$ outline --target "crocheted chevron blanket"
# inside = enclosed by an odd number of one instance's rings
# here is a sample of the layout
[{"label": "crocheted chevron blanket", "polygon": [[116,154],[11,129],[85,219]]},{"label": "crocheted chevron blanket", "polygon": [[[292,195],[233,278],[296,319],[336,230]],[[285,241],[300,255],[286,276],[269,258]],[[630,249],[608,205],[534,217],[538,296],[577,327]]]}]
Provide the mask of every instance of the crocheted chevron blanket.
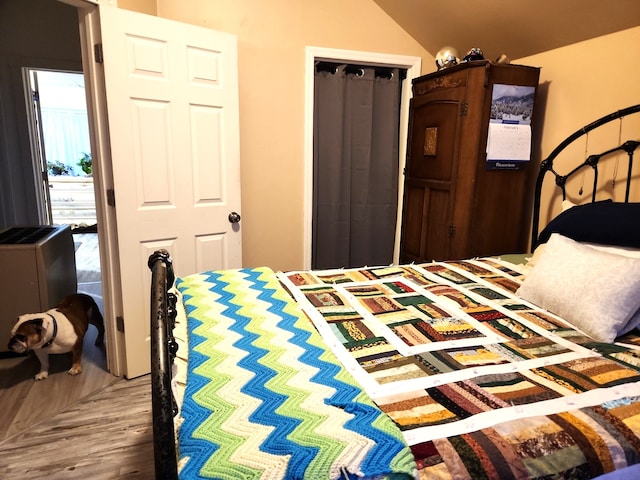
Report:
[{"label": "crocheted chevron blanket", "polygon": [[329,479],[374,477],[413,478],[416,467],[412,455],[396,425],[380,411],[324,344],[309,320],[280,284],[275,273],[265,267],[201,273],[178,279],[176,285],[181,292],[187,315],[189,335],[189,363],[182,415],[184,419],[179,431],[180,478],[248,479],[252,478]]}]

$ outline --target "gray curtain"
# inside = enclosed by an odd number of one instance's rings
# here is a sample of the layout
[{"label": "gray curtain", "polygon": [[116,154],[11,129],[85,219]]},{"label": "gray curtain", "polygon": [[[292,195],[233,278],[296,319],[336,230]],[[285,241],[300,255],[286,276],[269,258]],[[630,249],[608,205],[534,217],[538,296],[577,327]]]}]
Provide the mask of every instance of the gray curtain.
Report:
[{"label": "gray curtain", "polygon": [[401,82],[399,69],[391,69],[319,63],[316,67],[315,80],[313,222],[312,269],[382,265],[390,264],[393,258],[398,190],[398,167],[399,119]]}]

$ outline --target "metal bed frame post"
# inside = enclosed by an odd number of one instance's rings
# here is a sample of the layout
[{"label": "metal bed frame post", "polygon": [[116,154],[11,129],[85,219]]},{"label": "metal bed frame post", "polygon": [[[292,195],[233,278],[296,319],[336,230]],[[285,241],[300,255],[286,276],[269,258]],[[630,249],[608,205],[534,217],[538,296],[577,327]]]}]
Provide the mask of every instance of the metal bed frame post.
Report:
[{"label": "metal bed frame post", "polygon": [[149,257],[148,265],[152,272],[151,287],[151,307],[150,312],[151,330],[151,369],[155,477],[160,480],[177,478],[177,463],[175,443],[174,419],[177,409],[171,388],[172,366],[178,347],[173,336],[173,331],[176,315],[176,296],[169,291],[175,280],[171,259],[167,250],[158,250]]}]

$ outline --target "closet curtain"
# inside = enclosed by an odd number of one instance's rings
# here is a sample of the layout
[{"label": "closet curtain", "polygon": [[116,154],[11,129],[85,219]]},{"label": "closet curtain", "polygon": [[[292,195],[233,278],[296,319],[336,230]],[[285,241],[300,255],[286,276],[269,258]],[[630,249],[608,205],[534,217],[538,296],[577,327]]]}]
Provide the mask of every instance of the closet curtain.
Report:
[{"label": "closet curtain", "polygon": [[316,65],[314,99],[314,129],[312,259],[312,269],[382,265],[392,264],[395,234],[398,188],[398,156],[401,83],[400,70],[347,65],[329,65],[320,63]]}]

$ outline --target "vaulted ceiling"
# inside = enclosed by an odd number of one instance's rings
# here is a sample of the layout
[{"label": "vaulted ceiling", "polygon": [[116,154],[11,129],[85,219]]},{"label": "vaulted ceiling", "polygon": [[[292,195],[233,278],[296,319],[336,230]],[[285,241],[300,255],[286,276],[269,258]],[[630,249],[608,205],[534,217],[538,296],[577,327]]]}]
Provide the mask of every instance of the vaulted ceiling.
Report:
[{"label": "vaulted ceiling", "polygon": [[433,55],[444,46],[453,46],[462,58],[471,47],[479,47],[487,59],[494,60],[503,53],[511,59],[516,59],[630,28],[640,25],[640,0],[415,0],[374,0],[379,6]]}]

